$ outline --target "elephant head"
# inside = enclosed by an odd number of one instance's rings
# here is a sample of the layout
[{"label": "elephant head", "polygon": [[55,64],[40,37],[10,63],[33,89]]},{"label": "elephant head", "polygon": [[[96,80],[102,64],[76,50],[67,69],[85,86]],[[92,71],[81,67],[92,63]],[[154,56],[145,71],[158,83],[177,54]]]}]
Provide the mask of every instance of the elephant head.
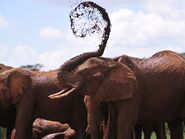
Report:
[{"label": "elephant head", "polygon": [[8,70],[0,74],[0,104],[1,102],[3,106],[8,106],[10,104],[16,104],[18,103],[25,92],[26,91],[30,88],[32,81],[31,77],[30,76],[30,72],[22,69],[16,68]]},{"label": "elephant head", "polygon": [[[135,89],[136,91],[138,87],[135,75],[130,68],[129,68],[125,65],[117,62],[110,59],[106,59],[94,57],[90,58],[83,63],[76,67],[72,72],[80,78],[80,92],[81,92],[85,95],[95,96],[96,100],[105,101],[113,101],[126,99],[130,98],[134,95]],[[74,88],[70,90],[66,92],[68,93],[64,93],[67,89],[62,91],[62,93],[58,93],[51,95],[50,94],[50,98],[58,98],[63,97],[70,94],[71,93],[76,92],[75,89],[77,88],[73,87]]]},{"label": "elephant head", "polygon": [[71,59],[63,64],[60,68],[57,76],[60,83],[63,87],[64,88],[65,88],[62,92],[68,91],[69,90],[73,91],[79,89],[83,81],[83,79],[75,71],[76,68],[81,64],[88,59],[92,57],[98,57],[102,55],[106,46],[108,38],[109,38],[110,30],[110,28],[111,24],[107,13],[104,8],[103,8],[92,2],[84,2],[82,3],[77,7],[81,7],[81,5],[82,4],[83,6],[92,7],[100,11],[100,15],[101,13],[102,15],[103,20],[107,23],[103,33],[101,45],[100,43],[99,48],[98,50],[94,52],[90,52],[82,54]]}]

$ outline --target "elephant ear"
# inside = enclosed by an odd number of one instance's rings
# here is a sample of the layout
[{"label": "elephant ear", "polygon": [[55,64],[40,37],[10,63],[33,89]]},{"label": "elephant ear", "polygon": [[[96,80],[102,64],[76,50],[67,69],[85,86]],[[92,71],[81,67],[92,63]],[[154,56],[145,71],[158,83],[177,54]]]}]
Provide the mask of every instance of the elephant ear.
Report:
[{"label": "elephant ear", "polygon": [[137,93],[138,87],[135,75],[126,65],[119,63],[117,63],[107,75],[106,79],[104,80],[97,91],[96,95],[96,99],[101,100],[108,101],[106,102],[117,101],[132,98]]},{"label": "elephant ear", "polygon": [[32,81],[32,80],[29,74],[23,71],[14,71],[8,75],[7,80],[8,87],[10,90],[10,92],[11,100],[13,104],[17,104],[20,100],[26,91],[30,88]]}]

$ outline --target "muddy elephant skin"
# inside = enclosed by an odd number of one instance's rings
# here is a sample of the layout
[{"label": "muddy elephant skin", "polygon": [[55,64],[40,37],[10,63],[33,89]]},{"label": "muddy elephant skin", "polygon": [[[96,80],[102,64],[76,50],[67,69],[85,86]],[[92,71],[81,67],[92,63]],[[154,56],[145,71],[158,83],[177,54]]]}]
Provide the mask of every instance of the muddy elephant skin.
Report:
[{"label": "muddy elephant skin", "polygon": [[83,96],[78,94],[78,93],[65,98],[61,100],[54,101],[49,99],[48,96],[54,92],[58,92],[61,88],[58,81],[56,77],[57,77],[58,70],[51,71],[47,72],[34,72],[19,68],[15,68],[4,72],[0,75],[0,103],[4,105],[11,104],[16,105],[17,107],[16,126],[15,124],[16,132],[15,139],[23,139],[28,138],[26,139],[32,138],[32,124],[35,119],[39,117],[45,119],[47,119],[61,122],[62,123],[68,123],[72,128],[76,130],[77,134],[77,138],[83,139],[86,138],[86,134],[85,130],[87,125],[86,120],[86,110],[85,106],[83,102]]},{"label": "muddy elephant skin", "polygon": [[[10,139],[11,132],[13,129],[15,125],[15,122],[16,110],[14,105],[10,105],[7,107],[3,107],[3,105],[0,105],[0,127],[2,127],[7,128],[6,137],[6,139]],[[14,68],[3,64],[0,64],[0,74],[5,71]]]},{"label": "muddy elephant skin", "polygon": [[178,118],[183,118],[185,115],[185,100],[184,102],[185,96],[185,59],[179,54],[171,51],[165,50],[155,54],[151,57],[147,59],[142,59],[131,57],[125,55],[114,59],[119,62],[127,65],[133,70],[136,75],[137,80],[139,84],[139,90],[143,95],[141,106],[139,114],[139,119],[145,121],[155,120],[162,121],[167,121],[170,127],[171,137],[173,139],[183,139],[182,127],[181,122],[179,122]]}]

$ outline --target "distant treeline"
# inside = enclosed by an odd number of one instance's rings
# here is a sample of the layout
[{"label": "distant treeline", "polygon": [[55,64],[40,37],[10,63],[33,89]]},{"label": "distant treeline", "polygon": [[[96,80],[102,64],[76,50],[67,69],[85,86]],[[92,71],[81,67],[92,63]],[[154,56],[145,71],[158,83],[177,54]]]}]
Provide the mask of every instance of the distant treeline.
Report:
[{"label": "distant treeline", "polygon": [[185,53],[179,53],[184,57],[185,57]]}]

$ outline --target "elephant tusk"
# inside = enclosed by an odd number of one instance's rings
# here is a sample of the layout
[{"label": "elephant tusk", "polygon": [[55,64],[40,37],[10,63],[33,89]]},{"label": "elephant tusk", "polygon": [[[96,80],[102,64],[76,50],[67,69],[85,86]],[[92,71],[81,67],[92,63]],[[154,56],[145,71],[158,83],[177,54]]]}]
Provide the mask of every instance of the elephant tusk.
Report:
[{"label": "elephant tusk", "polygon": [[[60,93],[60,92],[49,96],[50,99],[56,99],[68,96],[69,95],[75,91],[76,89],[77,88],[73,88],[71,89],[65,93]],[[63,90],[62,89],[62,91],[63,91]],[[57,94],[59,95],[56,95]]]},{"label": "elephant tusk", "polygon": [[63,92],[67,92],[69,89],[70,88],[66,88],[58,92],[48,96],[49,98],[65,93]]}]

